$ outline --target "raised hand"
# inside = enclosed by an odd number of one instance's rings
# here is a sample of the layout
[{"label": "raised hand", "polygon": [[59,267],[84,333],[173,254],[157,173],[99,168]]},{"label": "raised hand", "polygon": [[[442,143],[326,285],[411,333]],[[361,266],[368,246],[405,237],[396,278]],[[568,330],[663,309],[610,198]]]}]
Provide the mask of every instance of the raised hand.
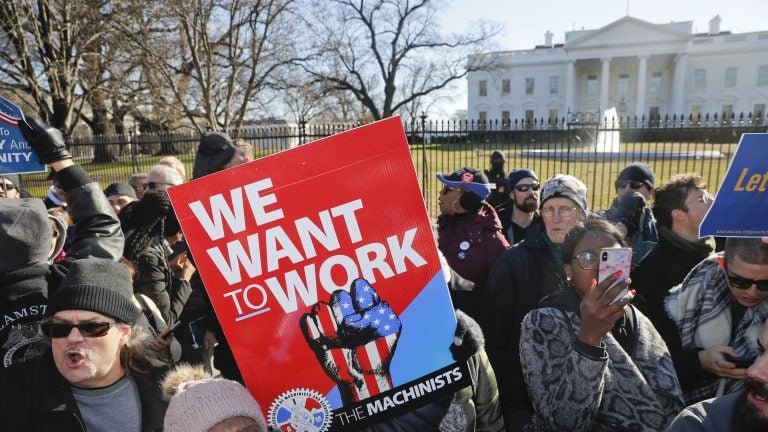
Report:
[{"label": "raised hand", "polygon": [[25,121],[20,121],[19,126],[25,138],[30,146],[38,156],[41,163],[47,164],[51,164],[71,157],[67,149],[62,135],[60,131],[32,117],[26,117]]},{"label": "raised hand", "polygon": [[340,289],[333,293],[328,303],[319,302],[314,305],[311,312],[303,315],[299,323],[307,341],[327,375],[337,383],[344,403],[359,401],[388,390],[392,388],[389,366],[395,351],[401,328],[401,322],[387,302],[381,300],[373,287],[364,279],[357,279],[352,282],[350,293]]}]

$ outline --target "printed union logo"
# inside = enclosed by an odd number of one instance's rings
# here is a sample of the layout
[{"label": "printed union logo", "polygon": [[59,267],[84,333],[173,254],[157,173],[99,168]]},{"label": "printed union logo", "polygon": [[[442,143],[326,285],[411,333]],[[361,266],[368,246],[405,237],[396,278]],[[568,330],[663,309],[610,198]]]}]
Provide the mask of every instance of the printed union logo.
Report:
[{"label": "printed union logo", "polygon": [[326,432],[331,423],[331,412],[329,402],[321,395],[315,391],[307,389],[295,389],[285,392],[272,402],[269,409],[269,422],[271,427],[278,431],[285,432]]}]

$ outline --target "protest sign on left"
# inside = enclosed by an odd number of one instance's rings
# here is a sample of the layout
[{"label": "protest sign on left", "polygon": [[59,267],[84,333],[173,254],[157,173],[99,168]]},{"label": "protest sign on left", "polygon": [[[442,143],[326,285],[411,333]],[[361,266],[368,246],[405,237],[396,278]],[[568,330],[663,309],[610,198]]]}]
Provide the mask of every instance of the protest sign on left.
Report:
[{"label": "protest sign on left", "polygon": [[19,127],[19,122],[24,121],[24,116],[20,108],[11,102],[0,96],[0,174],[18,174],[38,172],[45,172],[45,166],[41,164],[38,157],[29,146]]}]

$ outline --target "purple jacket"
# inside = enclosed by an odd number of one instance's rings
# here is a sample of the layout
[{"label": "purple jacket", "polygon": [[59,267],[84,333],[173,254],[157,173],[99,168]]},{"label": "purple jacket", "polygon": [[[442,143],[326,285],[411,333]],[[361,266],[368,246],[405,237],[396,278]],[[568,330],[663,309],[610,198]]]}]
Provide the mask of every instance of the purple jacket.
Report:
[{"label": "purple jacket", "polygon": [[503,233],[501,223],[494,209],[489,204],[484,203],[477,213],[467,213],[452,215],[439,215],[438,220],[438,247],[445,257],[449,265],[461,276],[480,285],[484,285],[493,266],[498,257],[510,246]]}]

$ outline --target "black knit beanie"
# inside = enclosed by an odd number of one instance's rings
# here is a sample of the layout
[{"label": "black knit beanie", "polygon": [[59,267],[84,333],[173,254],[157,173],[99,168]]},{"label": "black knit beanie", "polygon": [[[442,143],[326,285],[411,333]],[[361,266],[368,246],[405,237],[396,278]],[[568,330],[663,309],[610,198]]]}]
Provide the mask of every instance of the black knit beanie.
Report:
[{"label": "black knit beanie", "polygon": [[58,312],[66,310],[83,310],[95,312],[113,318],[118,322],[130,325],[135,324],[139,317],[141,311],[133,302],[133,288],[129,271],[127,267],[112,260],[100,258],[86,258],[75,261],[56,291],[50,298],[46,311],[46,315],[51,316]]},{"label": "black knit beanie", "polygon": [[635,181],[643,183],[652,191],[655,187],[655,176],[650,166],[642,163],[631,163],[624,168],[620,173],[617,179],[617,182],[626,181]]}]

